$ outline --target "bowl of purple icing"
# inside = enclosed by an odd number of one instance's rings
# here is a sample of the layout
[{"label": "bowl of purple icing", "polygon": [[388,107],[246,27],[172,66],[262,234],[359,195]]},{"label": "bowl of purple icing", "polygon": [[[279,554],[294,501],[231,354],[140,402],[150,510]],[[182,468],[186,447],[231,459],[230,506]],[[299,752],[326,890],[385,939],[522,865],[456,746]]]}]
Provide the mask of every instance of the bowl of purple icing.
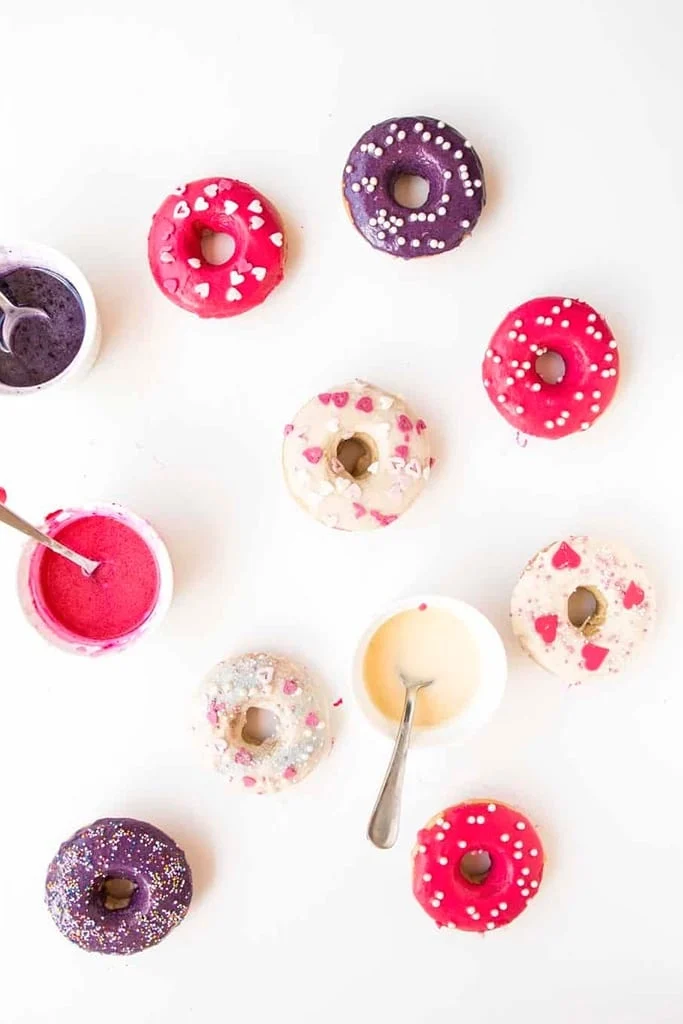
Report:
[{"label": "bowl of purple icing", "polygon": [[[0,396],[34,393],[80,378],[92,367],[98,352],[100,336],[99,320],[94,295],[85,275],[68,257],[50,247],[33,243],[20,243],[15,245],[0,245],[0,294],[15,307],[36,310],[37,314],[14,317],[10,332],[4,331],[4,341],[0,343]],[[9,314],[0,310],[0,330]]]}]

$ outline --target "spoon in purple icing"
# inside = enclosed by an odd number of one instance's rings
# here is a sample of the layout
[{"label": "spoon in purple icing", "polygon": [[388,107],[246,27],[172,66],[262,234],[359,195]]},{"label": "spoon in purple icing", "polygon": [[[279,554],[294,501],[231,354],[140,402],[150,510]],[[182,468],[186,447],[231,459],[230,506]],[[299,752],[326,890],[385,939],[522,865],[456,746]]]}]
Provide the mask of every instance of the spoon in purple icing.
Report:
[{"label": "spoon in purple icing", "polygon": [[0,337],[0,351],[12,356],[11,337],[14,328],[19,321],[28,317],[36,317],[42,319],[49,319],[49,315],[45,310],[27,306],[17,306],[0,290],[0,311],[3,316]]}]

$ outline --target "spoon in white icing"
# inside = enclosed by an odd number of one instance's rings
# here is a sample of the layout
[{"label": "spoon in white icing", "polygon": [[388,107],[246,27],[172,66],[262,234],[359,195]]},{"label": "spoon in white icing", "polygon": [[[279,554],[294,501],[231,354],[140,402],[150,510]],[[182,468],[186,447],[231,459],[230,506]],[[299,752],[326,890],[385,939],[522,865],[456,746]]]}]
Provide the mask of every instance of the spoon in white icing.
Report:
[{"label": "spoon in white icing", "polygon": [[56,554],[68,559],[82,570],[85,575],[91,576],[101,563],[87,558],[38,530],[29,523],[8,509],[5,505],[0,503],[0,521],[15,529],[36,542],[48,548]]},{"label": "spoon in white icing", "polygon": [[416,682],[410,681],[399,671],[400,678],[406,690],[403,714],[396,738],[393,753],[368,825],[368,837],[375,846],[382,849],[389,849],[396,843],[399,829],[401,800],[407,754],[409,747],[418,694],[421,689],[432,685],[434,680]]}]

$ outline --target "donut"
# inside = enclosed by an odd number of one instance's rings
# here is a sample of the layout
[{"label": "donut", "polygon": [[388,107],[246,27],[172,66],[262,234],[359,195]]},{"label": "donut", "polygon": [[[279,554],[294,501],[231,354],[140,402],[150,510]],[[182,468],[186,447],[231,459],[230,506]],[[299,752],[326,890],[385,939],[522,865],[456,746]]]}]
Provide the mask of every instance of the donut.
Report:
[{"label": "donut", "polygon": [[[619,356],[616,342],[604,318],[582,300],[558,297],[543,297],[525,302],[507,315],[495,332],[487,349],[482,368],[483,382],[491,401],[507,422],[522,434],[556,439],[591,427],[613,400],[619,376]],[[563,375],[554,384],[539,374],[539,359],[554,352]]]},{"label": "donut", "polygon": [[[404,117],[388,120],[372,127],[362,135],[348,156],[343,177],[343,193],[350,217],[356,228],[374,248],[404,258],[432,255],[457,247],[474,228],[485,204],[486,195],[482,165],[471,143],[443,121],[427,117]],[[405,175],[418,176],[429,184],[427,200],[419,208],[411,209],[395,200],[394,191],[398,179]]]},{"label": "donut", "polygon": [[[234,786],[258,794],[278,792],[300,782],[311,773],[329,751],[331,745],[328,710],[325,702],[306,669],[284,658],[265,653],[244,655],[220,662],[210,672],[202,684],[199,695],[196,729],[214,767]],[[251,715],[256,709],[270,713],[274,728],[271,736],[263,738],[252,735]]]},{"label": "donut", "polygon": [[192,875],[184,853],[169,836],[159,829],[142,821],[126,818],[103,818],[78,831],[62,845],[49,866],[46,882],[46,903],[54,922],[65,937],[87,951],[109,954],[130,955],[156,944],[183,920],[192,899]]},{"label": "donut", "polygon": [[[201,317],[222,318],[245,312],[260,304],[283,279],[286,248],[283,224],[277,211],[265,196],[249,185],[234,179],[215,177],[198,180],[178,188],[165,199],[154,216],[148,238],[148,259],[154,279],[165,295],[178,306]],[[206,234],[228,234],[235,242],[234,252],[228,261],[219,265],[207,262],[202,251],[202,237]]]},{"label": "donut", "polygon": [[349,384],[321,393],[306,404],[286,427],[283,449],[283,465],[286,482],[295,500],[320,522],[330,527],[348,531],[369,530],[390,525],[411,506],[422,490],[433,466],[426,423],[407,408],[403,399],[358,379]]},{"label": "donut", "polygon": [[438,927],[479,932],[491,931],[510,923],[522,913],[537,893],[543,876],[544,854],[540,838],[529,819],[513,808],[498,802],[482,800],[451,806],[434,818],[419,832],[413,854],[413,892],[420,905]]},{"label": "donut", "polygon": [[[511,621],[513,630],[521,645],[536,662],[554,674],[569,682],[582,682],[597,676],[615,675],[621,671],[652,629],[655,617],[655,595],[642,564],[621,546],[606,544],[586,536],[570,536],[543,549],[534,556],[523,572],[513,592],[511,603]],[[572,605],[577,599],[584,604],[584,609]]]}]

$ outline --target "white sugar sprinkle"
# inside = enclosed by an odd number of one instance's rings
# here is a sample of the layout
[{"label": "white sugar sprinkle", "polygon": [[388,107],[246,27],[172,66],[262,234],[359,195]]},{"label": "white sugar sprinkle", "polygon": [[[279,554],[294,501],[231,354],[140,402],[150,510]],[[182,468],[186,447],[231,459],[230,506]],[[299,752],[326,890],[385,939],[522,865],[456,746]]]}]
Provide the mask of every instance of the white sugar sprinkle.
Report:
[{"label": "white sugar sprinkle", "polygon": [[526,828],[526,824],[522,821],[518,821],[516,824],[516,828],[519,830],[523,830]]},{"label": "white sugar sprinkle", "polygon": [[424,882],[430,882],[432,879],[432,875],[428,873],[424,873],[422,877]]},{"label": "white sugar sprinkle", "polygon": [[487,805],[487,810],[492,813],[496,811],[496,806],[493,802]]},{"label": "white sugar sprinkle", "polygon": [[501,841],[504,842],[508,842],[510,838],[510,834],[505,833],[500,836]]},{"label": "white sugar sprinkle", "polygon": [[513,844],[515,848],[520,849],[524,848],[523,847],[523,842],[524,841],[518,840]]},{"label": "white sugar sprinkle", "polygon": [[476,820],[475,816],[470,815],[472,816],[468,816],[467,821],[468,824],[473,824],[477,821]]},{"label": "white sugar sprinkle", "polygon": [[448,864],[448,859],[445,857],[440,857],[439,860],[439,865],[444,866]]}]

